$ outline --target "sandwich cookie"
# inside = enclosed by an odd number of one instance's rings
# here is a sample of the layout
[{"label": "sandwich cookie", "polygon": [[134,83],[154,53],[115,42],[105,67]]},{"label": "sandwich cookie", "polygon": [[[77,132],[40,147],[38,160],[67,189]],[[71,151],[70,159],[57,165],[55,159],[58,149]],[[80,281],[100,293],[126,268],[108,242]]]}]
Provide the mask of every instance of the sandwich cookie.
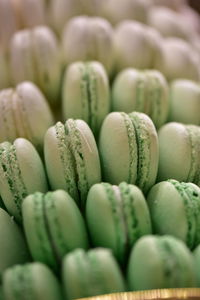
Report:
[{"label": "sandwich cookie", "polygon": [[122,264],[126,264],[127,257],[131,248],[140,237],[144,235],[151,234],[151,223],[149,211],[144,196],[138,187],[124,182],[117,186],[106,183],[96,184],[92,186],[88,194],[86,209],[86,218],[92,242],[94,246],[99,246],[113,249],[113,253]]},{"label": "sandwich cookie", "polygon": [[104,181],[109,182],[112,184],[118,184],[123,181],[132,184],[136,184],[145,194],[155,182],[157,174],[158,162],[158,139],[155,127],[151,119],[146,114],[135,112],[128,114],[121,112],[113,112],[106,117],[103,123],[100,134],[99,147],[101,159]]},{"label": "sandwich cookie", "polygon": [[84,209],[87,195],[89,189],[92,185],[101,181],[101,175],[99,155],[95,140],[91,130],[87,124],[87,123],[82,120],[78,120],[68,119],[64,125],[60,121],[54,126],[48,129],[45,138],[44,145],[44,149],[46,168],[50,184],[52,189],[63,189],[67,191],[82,209]]},{"label": "sandwich cookie", "polygon": [[17,138],[13,144],[6,142],[0,144],[0,186],[1,196],[5,206],[9,213],[15,217],[18,222],[21,222],[21,205],[22,201],[27,195],[36,191],[47,192],[48,188],[46,176],[43,164],[39,155],[33,145],[27,140],[22,138]]},{"label": "sandwich cookie", "polygon": [[19,84],[15,89],[11,88],[0,91],[0,142],[8,141],[12,142],[19,137],[23,137],[27,139],[32,142],[37,149],[42,153],[43,147],[43,142],[45,133],[48,128],[54,124],[54,118],[46,99],[37,87],[33,83],[29,82],[23,82]]},{"label": "sandwich cookie", "polygon": [[159,183],[152,187],[148,194],[147,201],[149,206],[153,229],[154,233],[161,235],[167,234],[168,235],[172,235],[182,240],[186,243],[189,248],[194,249],[200,242],[200,221],[199,217],[200,205],[200,189],[197,185],[190,183],[179,182],[175,180],[167,180]]},{"label": "sandwich cookie", "polygon": [[23,234],[21,230],[10,215],[4,210],[0,207],[0,237],[1,241],[0,246],[0,258],[1,256],[0,265],[0,282],[1,280],[1,276],[4,271],[8,268],[16,264],[23,263],[24,263],[30,260],[30,256],[29,253]]},{"label": "sandwich cookie", "polygon": [[68,254],[64,258],[62,268],[62,279],[64,287],[66,298],[70,300],[79,298],[105,294],[117,292],[121,292],[125,291],[125,283],[122,274],[118,265],[116,261],[111,252],[107,249],[100,248],[96,248],[86,252],[82,249],[78,249]]},{"label": "sandwich cookie", "polygon": [[168,85],[165,78],[159,71],[153,70],[140,71],[136,69],[129,68],[124,70],[117,75],[112,88],[112,111],[122,111],[128,113],[135,111],[141,112],[145,113],[150,116],[156,127],[158,128],[166,122],[168,114],[169,104]]},{"label": "sandwich cookie", "polygon": [[196,277],[193,258],[192,254],[182,241],[170,236],[150,236],[152,235],[143,237],[137,241],[136,245],[133,248],[130,256],[127,274],[129,287],[129,290],[143,290],[167,288],[179,288],[196,287]]},{"label": "sandwich cookie", "polygon": [[13,36],[11,40],[10,47],[10,62],[12,78],[14,83],[17,84],[25,80],[31,81],[38,85],[39,87],[44,93],[48,100],[52,105],[57,105],[59,98],[60,81],[61,73],[61,60],[59,51],[58,44],[56,37],[51,29],[45,26],[38,26],[31,29],[26,29],[16,32]]},{"label": "sandwich cookie", "polygon": [[82,119],[87,122],[90,127],[95,135],[97,135],[104,118],[110,111],[110,98],[109,83],[106,71],[101,63],[92,61],[94,62],[77,62],[72,64],[66,69],[63,82],[62,89],[62,106],[63,116],[66,121],[69,118]]},{"label": "sandwich cookie", "polygon": [[200,127],[195,125],[185,125],[181,123],[171,122],[161,127],[158,133],[159,145],[159,164],[157,181],[161,181],[166,180],[171,178],[179,181],[188,182],[192,182],[200,186]]},{"label": "sandwich cookie", "polygon": [[48,267],[41,263],[35,262],[36,263],[31,263],[23,265],[18,265],[8,269],[4,272],[3,277],[3,294],[4,300],[16,300],[21,299],[38,300],[42,300],[46,299],[51,300],[63,300],[60,283],[53,273]]},{"label": "sandwich cookie", "polygon": [[74,200],[64,191],[58,190],[44,194],[37,192],[25,198],[22,205],[23,223],[27,242],[31,253],[34,260],[42,262],[56,270],[60,264],[63,256],[68,252],[69,252],[76,248],[88,249],[88,241],[87,234],[83,218]]}]

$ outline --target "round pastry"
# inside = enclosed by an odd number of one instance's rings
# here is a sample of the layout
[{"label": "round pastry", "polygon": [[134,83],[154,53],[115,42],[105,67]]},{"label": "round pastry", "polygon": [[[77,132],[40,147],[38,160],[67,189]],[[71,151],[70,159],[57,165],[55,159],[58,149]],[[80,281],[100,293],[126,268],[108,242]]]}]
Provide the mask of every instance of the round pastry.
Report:
[{"label": "round pastry", "polygon": [[144,235],[151,234],[151,223],[149,211],[144,196],[138,187],[123,182],[118,186],[105,183],[96,184],[92,186],[88,194],[86,206],[86,218],[90,235],[93,245],[112,249],[113,253],[120,263],[125,265],[131,248],[140,237]]},{"label": "round pastry", "polygon": [[128,266],[128,278],[129,290],[142,290],[166,288],[192,287],[196,286],[196,277],[193,258],[192,254],[182,241],[170,236],[145,236],[138,240],[131,253]]},{"label": "round pastry", "polygon": [[170,180],[161,182],[152,187],[148,194],[147,201],[149,206],[153,228],[154,233],[161,235],[167,234],[172,235],[182,240],[187,244],[189,248],[194,249],[200,242],[200,222],[199,218],[200,204],[200,189],[197,185],[190,183],[179,182],[175,180],[170,179]]},{"label": "round pastry", "polygon": [[44,93],[51,104],[56,105],[59,99],[59,91],[60,85],[61,67],[60,54],[56,37],[51,29],[45,26],[40,26],[30,29],[22,30],[14,34],[11,40],[10,47],[10,62],[12,78],[14,83],[17,84],[22,81],[27,80],[31,81],[38,85]]},{"label": "round pastry", "polygon": [[113,30],[109,22],[105,19],[98,17],[79,16],[71,19],[66,25],[64,29],[62,41],[63,45],[63,53],[64,61],[68,64],[77,61],[81,61],[96,60],[102,63],[109,74],[113,73],[112,72],[113,66]]},{"label": "round pastry", "polygon": [[64,76],[62,87],[62,111],[64,119],[66,120],[69,118],[82,119],[87,122],[90,127],[95,135],[97,136],[102,123],[105,117],[110,111],[110,94],[109,83],[107,75],[105,70],[102,64],[98,62],[77,62],[70,65],[66,70]]},{"label": "round pastry", "polygon": [[143,112],[150,116],[156,127],[158,128],[165,123],[167,119],[169,106],[168,91],[168,85],[165,78],[159,71],[153,70],[140,71],[136,69],[128,68],[121,72],[117,75],[113,84],[112,91],[112,111],[122,111],[128,113],[130,113],[134,111]]},{"label": "round pastry", "polygon": [[63,261],[62,272],[62,280],[66,297],[68,300],[99,295],[117,292],[121,292],[125,291],[125,283],[120,269],[111,252],[107,249],[99,248],[95,248],[97,249],[92,249],[86,252],[82,249],[77,249],[70,253],[65,256]]},{"label": "round pastry", "polygon": [[113,184],[118,184],[123,181],[132,184],[136,184],[145,194],[155,182],[157,174],[158,162],[158,143],[157,132],[151,119],[143,113],[135,112],[128,114],[121,112],[113,112],[106,117],[103,123],[100,134],[99,147],[103,176],[103,180]]},{"label": "round pastry", "polygon": [[158,175],[157,180],[160,181],[170,179],[175,179],[181,181],[188,182],[192,182],[200,186],[200,127],[195,125],[185,125],[181,123],[171,122],[161,127],[158,133],[159,145],[159,160]]}]

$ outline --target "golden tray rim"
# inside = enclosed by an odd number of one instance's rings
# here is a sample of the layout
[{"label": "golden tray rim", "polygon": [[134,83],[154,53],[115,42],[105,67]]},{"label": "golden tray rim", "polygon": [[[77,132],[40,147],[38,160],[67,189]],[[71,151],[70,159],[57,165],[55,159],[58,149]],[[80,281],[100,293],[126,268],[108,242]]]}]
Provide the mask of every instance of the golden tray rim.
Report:
[{"label": "golden tray rim", "polygon": [[200,288],[174,288],[170,289],[158,289],[152,290],[125,292],[108,294],[78,299],[79,300],[132,300],[162,300],[169,299],[167,300],[191,299],[200,300]]}]

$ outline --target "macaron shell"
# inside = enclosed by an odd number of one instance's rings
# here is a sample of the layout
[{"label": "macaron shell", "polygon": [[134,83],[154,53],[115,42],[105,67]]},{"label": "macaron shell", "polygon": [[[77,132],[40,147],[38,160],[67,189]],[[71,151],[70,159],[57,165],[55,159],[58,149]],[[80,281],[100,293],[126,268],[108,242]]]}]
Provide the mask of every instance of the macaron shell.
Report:
[{"label": "macaron shell", "polygon": [[138,151],[136,141],[136,135],[134,127],[128,115],[124,113],[114,112],[108,115],[105,119],[102,126],[100,134],[99,145],[100,157],[102,165],[103,179],[108,182],[112,184],[118,184],[123,181],[130,183],[135,183],[137,175],[137,169]]},{"label": "macaron shell", "polygon": [[22,233],[20,229],[11,216],[9,216],[7,212],[0,208],[0,236],[1,240],[0,249],[0,254],[1,258],[0,263],[0,277],[3,272],[6,269],[11,266],[20,263],[24,263],[30,259],[29,252]]},{"label": "macaron shell", "polygon": [[186,242],[188,227],[187,216],[182,197],[178,191],[173,184],[168,181],[164,181],[159,183],[152,187],[148,194],[147,199],[148,206],[150,211],[153,229],[154,233],[161,234],[161,235],[166,234],[172,235]]},{"label": "macaron shell", "polygon": [[194,250],[193,255],[194,253],[194,261],[196,273],[197,279],[197,287],[200,287],[200,270],[199,272],[200,268],[200,245]]},{"label": "macaron shell", "polygon": [[189,135],[184,125],[180,123],[171,122],[167,124],[160,128],[158,133],[159,147],[159,161],[157,181],[168,180],[166,179],[172,178],[177,180],[186,182],[187,180],[191,165],[191,158],[192,148],[189,139]]},{"label": "macaron shell", "polygon": [[48,299],[53,300],[62,299],[61,288],[55,275],[44,265],[40,263],[31,263],[33,264],[20,265],[9,269],[4,273],[3,278],[3,292],[5,299],[14,300],[18,298],[22,299],[23,298],[27,298],[31,300],[37,300]]}]

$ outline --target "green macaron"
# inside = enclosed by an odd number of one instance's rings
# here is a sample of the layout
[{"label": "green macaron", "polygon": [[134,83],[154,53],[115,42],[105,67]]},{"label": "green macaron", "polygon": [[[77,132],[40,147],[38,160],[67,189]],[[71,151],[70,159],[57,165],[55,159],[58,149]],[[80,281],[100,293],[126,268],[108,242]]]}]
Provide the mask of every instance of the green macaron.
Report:
[{"label": "green macaron", "polygon": [[158,133],[159,145],[159,161],[158,174],[157,181],[161,181],[166,180],[171,178],[179,181],[188,182],[192,182],[200,186],[200,127],[195,125],[185,125],[181,123],[171,122],[161,127]]},{"label": "green macaron", "polygon": [[112,111],[122,111],[128,113],[135,111],[143,112],[150,116],[153,121],[155,126],[158,128],[166,122],[168,114],[169,103],[168,96],[168,85],[165,78],[159,71],[153,70],[149,70],[143,71],[131,68],[129,68],[124,70],[117,75],[112,88]]},{"label": "green macaron", "polygon": [[127,274],[129,287],[130,290],[143,290],[167,288],[193,287],[196,286],[196,277],[193,258],[192,254],[182,241],[170,236],[145,236],[140,239],[133,248],[129,260],[128,270]]},{"label": "green macaron", "polygon": [[33,263],[22,265],[18,265],[8,269],[3,275],[3,294],[4,300],[16,300],[20,299],[38,300],[42,300],[46,299],[51,300],[59,300],[63,299],[60,284],[55,276],[49,268],[45,265],[37,262],[38,263]]},{"label": "green macaron", "polygon": [[181,122],[185,124],[189,124],[200,125],[200,84],[194,81],[180,79],[172,82],[170,86],[170,102],[169,121]]},{"label": "green macaron", "polygon": [[45,163],[50,184],[53,190],[58,189],[63,189],[67,191],[78,204],[82,208],[84,208],[87,195],[89,188],[94,184],[101,181],[101,175],[99,155],[95,140],[91,130],[85,121],[79,120],[68,119],[64,125],[60,121],[54,126],[48,129],[45,138],[44,145]]},{"label": "green macaron", "polygon": [[27,262],[30,258],[29,253],[23,234],[21,230],[15,222],[12,217],[10,217],[8,213],[2,209],[0,207],[0,241],[1,239],[0,248],[0,282],[1,280],[1,276],[4,270],[16,264],[23,263]]},{"label": "green macaron", "polygon": [[108,183],[104,183],[93,185],[89,191],[86,206],[86,218],[91,239],[94,246],[99,246],[113,249],[113,253],[122,264],[125,264],[130,250],[134,243],[142,236],[147,234],[151,234],[151,223],[149,211],[144,196],[138,187],[124,182],[118,186],[112,185]]},{"label": "green macaron", "polygon": [[158,234],[167,234],[172,235],[182,240],[187,244],[189,248],[194,249],[200,242],[200,221],[199,217],[200,205],[200,189],[197,185],[190,183],[179,182],[175,180],[167,180],[159,183],[152,187],[148,194],[147,201],[149,206],[154,232]]},{"label": "green macaron", "polygon": [[87,234],[83,218],[74,200],[69,195],[66,191],[58,190],[44,194],[38,192],[25,198],[22,205],[23,221],[24,228],[27,241],[30,251],[34,260],[42,262],[48,265],[56,270],[60,263],[63,256],[68,252],[76,248],[82,248],[86,249],[88,246]]},{"label": "green macaron", "polygon": [[110,105],[109,84],[107,75],[105,70],[102,64],[98,62],[93,61],[91,62],[76,62],[72,64],[66,69],[62,86],[62,109],[64,120],[69,118],[82,119],[87,122],[90,127],[95,135],[97,135],[104,118],[110,111]]},{"label": "green macaron", "polygon": [[144,113],[135,112],[128,114],[121,112],[113,112],[106,117],[103,123],[100,134],[99,147],[104,181],[114,184],[118,184],[123,181],[131,184],[135,184],[141,188],[145,194],[148,190],[155,182],[157,174],[158,162],[158,139],[155,127],[151,119]]},{"label": "green macaron", "polygon": [[92,249],[86,252],[82,249],[78,249],[66,255],[63,261],[62,272],[62,279],[64,287],[65,294],[68,300],[79,298],[92,296],[125,291],[125,283],[119,267],[116,261],[111,252],[108,249],[99,248],[95,249]]},{"label": "green macaron", "polygon": [[200,245],[198,245],[194,251],[193,253],[194,257],[195,266],[197,281],[197,286],[200,287]]},{"label": "green macaron", "polygon": [[33,193],[36,191],[46,192],[48,189],[47,181],[45,173],[43,164],[40,157],[38,153],[32,144],[28,140],[21,138],[17,138],[13,144],[6,142],[0,144],[0,186],[1,196],[4,203],[9,213],[15,217],[17,221],[21,222],[21,203],[24,197],[31,193]]}]

